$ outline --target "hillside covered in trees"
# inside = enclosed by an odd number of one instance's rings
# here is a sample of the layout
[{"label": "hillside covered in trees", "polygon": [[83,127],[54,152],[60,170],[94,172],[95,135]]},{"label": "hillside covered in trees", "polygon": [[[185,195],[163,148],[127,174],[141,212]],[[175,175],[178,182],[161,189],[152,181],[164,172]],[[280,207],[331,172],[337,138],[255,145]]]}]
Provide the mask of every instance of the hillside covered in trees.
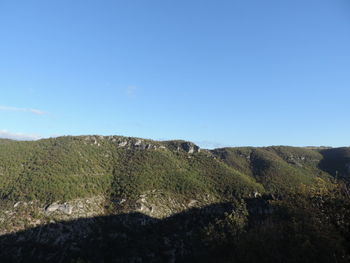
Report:
[{"label": "hillside covered in trees", "polygon": [[350,173],[350,148],[302,147],[273,146],[260,148],[250,147],[224,148],[211,150],[201,149],[193,143],[184,141],[154,141],[145,139],[115,136],[69,136],[35,141],[24,141],[0,140],[0,259],[8,261],[107,262],[350,262],[350,197],[349,193]]}]

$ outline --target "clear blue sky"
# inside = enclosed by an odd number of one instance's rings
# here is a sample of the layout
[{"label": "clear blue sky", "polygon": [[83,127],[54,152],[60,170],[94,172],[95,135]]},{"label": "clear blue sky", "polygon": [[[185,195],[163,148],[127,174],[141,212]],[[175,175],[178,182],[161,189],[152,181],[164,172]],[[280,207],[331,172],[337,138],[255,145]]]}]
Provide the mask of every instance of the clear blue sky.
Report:
[{"label": "clear blue sky", "polygon": [[254,146],[273,145],[318,145],[349,146],[350,115],[350,2],[346,0],[175,0],[138,0],[112,1],[73,0],[32,1],[2,0],[0,7],[0,137],[31,138],[64,135],[94,134],[135,136],[156,139],[184,139],[193,141],[205,147],[250,145]]}]

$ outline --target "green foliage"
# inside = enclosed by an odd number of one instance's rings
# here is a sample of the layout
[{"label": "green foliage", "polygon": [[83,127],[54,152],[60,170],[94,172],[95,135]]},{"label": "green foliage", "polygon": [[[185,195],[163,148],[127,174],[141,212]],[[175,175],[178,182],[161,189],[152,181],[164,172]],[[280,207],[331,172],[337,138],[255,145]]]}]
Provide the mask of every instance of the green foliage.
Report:
[{"label": "green foliage", "polygon": [[268,203],[273,212],[264,216],[260,214],[254,219],[252,207],[248,207],[249,215],[244,205],[235,204],[237,208],[234,213],[225,214],[224,218],[213,221],[203,228],[201,242],[195,249],[195,261],[200,262],[307,262],[349,262],[350,228],[350,204],[349,191],[345,185],[339,185],[331,190],[326,188],[324,182],[319,182],[319,185],[311,188],[301,187],[297,194],[288,194],[279,200],[270,200]]},{"label": "green foliage", "polygon": [[[105,193],[110,187],[112,176],[113,158],[111,148],[108,146],[99,148],[84,144],[82,140],[78,137],[63,137],[63,138],[43,140],[35,142],[20,142],[12,141],[4,143],[0,145],[0,194],[1,199],[22,200],[28,200],[37,199],[45,202],[55,200],[68,200],[74,198]],[[105,157],[109,154],[110,157]]]},{"label": "green foliage", "polygon": [[229,246],[233,243],[239,242],[238,237],[244,233],[247,226],[249,214],[244,200],[243,200],[233,202],[233,208],[231,212],[225,212],[224,217],[217,219],[213,222],[204,227],[201,233],[201,241],[205,247],[206,250],[214,250],[220,247],[225,247]]},{"label": "green foliage", "polygon": [[[156,189],[178,196],[193,196],[197,194],[206,193],[216,196],[220,200],[227,200],[252,196],[256,192],[263,194],[276,194],[281,196],[287,193],[294,193],[302,184],[309,187],[317,183],[318,178],[324,180],[327,186],[331,187],[331,176],[318,167],[323,158],[322,151],[317,149],[298,148],[292,147],[242,148],[227,148],[188,154],[183,147],[196,147],[195,145],[181,141],[157,142],[143,139],[144,146],[136,145],[136,138],[91,136],[69,137],[64,137],[41,140],[33,142],[22,142],[7,140],[0,140],[0,199],[5,200],[39,200],[43,202],[50,202],[54,200],[66,200],[100,194],[121,198],[134,199],[144,192]],[[125,147],[120,147],[119,142],[128,142]]]},{"label": "green foliage", "polygon": [[256,181],[262,184],[268,192],[277,195],[282,196],[288,193],[294,193],[302,185],[306,185],[311,186],[317,183],[317,179],[320,178],[327,181],[331,187],[331,176],[318,167],[323,157],[317,150],[302,148],[279,146],[277,147],[253,148],[252,147],[240,148],[227,148],[214,150],[213,153],[230,166],[256,179]]},{"label": "green foliage", "polygon": [[263,187],[255,182],[253,179],[240,173],[220,162],[203,154],[199,154],[189,155],[186,153],[163,150],[159,151],[126,151],[123,156],[122,166],[115,167],[113,188],[115,195],[125,198],[136,198],[143,192],[157,189],[174,194],[191,196],[203,193],[210,193],[221,198],[232,198],[232,196],[246,196],[255,191],[263,191]]},{"label": "green foliage", "polygon": [[[215,159],[206,153],[189,154],[184,151],[179,151],[175,146],[185,142],[165,142],[172,149],[155,148],[147,149],[141,149],[135,146],[119,147],[118,143],[106,137],[92,136],[82,136],[80,137],[63,137],[32,142],[21,142],[5,140],[0,140],[0,199],[5,200],[39,200],[45,202],[50,202],[56,200],[66,200],[100,194],[131,199],[137,198],[142,192],[157,189],[177,195],[187,196],[205,192],[210,193],[220,198],[230,198],[234,196],[246,196],[256,191],[264,192],[264,188],[252,178]],[[146,141],[158,147],[160,142]],[[134,138],[122,138],[130,143]]]},{"label": "green foliage", "polygon": [[[177,225],[176,219],[169,219],[162,225],[165,232],[168,228],[168,222],[175,231],[182,229],[188,246],[192,251],[188,262],[348,262],[350,242],[350,209],[349,178],[350,152],[349,148],[330,149],[284,147],[280,146],[257,148],[250,147],[228,148],[190,153],[186,149],[195,145],[182,141],[158,142],[144,139],[142,145],[134,138],[87,136],[65,137],[29,142],[20,142],[8,140],[0,140],[0,187],[1,209],[5,210],[13,208],[13,201],[35,200],[39,203],[48,203],[98,195],[131,201],[139,199],[141,194],[155,190],[168,195],[177,200],[187,200],[206,194],[216,197],[216,201],[232,203],[232,209],[223,214],[207,213],[203,219],[201,213],[194,213],[181,225]],[[152,243],[160,242],[162,233],[152,230]],[[186,239],[191,231],[195,237],[192,243]],[[75,262],[86,262],[78,257]],[[194,227],[189,227],[191,219]],[[13,224],[9,221],[2,224]]]}]

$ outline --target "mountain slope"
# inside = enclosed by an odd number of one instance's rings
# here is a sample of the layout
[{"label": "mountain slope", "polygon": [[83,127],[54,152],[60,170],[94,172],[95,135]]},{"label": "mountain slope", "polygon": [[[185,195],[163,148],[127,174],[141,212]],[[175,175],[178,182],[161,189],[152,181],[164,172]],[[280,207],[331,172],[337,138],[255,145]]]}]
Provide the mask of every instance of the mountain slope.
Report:
[{"label": "mountain slope", "polygon": [[330,186],[333,176],[349,179],[350,163],[350,148],[329,149],[286,147],[281,146],[257,148],[249,147],[227,148],[211,150],[202,150],[192,143],[183,141],[155,141],[136,138],[113,136],[67,136],[36,141],[22,142],[7,140],[0,140],[0,199],[13,201],[38,200],[47,203],[59,200],[68,200],[96,195],[104,195],[116,198],[135,199],[145,191],[160,190],[176,196],[194,196],[201,193],[211,194],[220,200],[251,196],[255,193],[276,194],[281,195],[287,192],[295,192],[301,185],[312,186],[321,181]]},{"label": "mountain slope", "polygon": [[317,150],[303,148],[280,146],[276,147],[252,148],[253,147],[226,148],[213,150],[213,154],[230,166],[254,178],[265,187],[268,192],[275,194],[282,194],[288,192],[294,192],[301,185],[310,186],[319,182],[321,178],[326,184],[333,177],[321,168],[320,164],[323,160],[323,155]]},{"label": "mountain slope", "polygon": [[329,262],[335,258],[337,262],[349,262],[350,193],[347,186],[349,180],[350,148],[305,148],[278,146],[257,148],[251,147],[225,148],[210,150],[201,149],[193,143],[184,141],[159,141],[117,136],[67,136],[36,141],[22,142],[0,139],[0,257],[3,261],[100,262],[104,260],[122,262],[232,262],[233,258],[238,262]]},{"label": "mountain slope", "polygon": [[198,147],[191,143],[182,141],[160,142],[131,138],[91,136],[83,136],[81,137],[65,137],[29,142],[3,141],[0,145],[0,172],[1,176],[0,189],[0,195],[3,200],[39,200],[45,202],[51,202],[57,200],[67,200],[99,194],[112,195],[124,198],[135,198],[144,191],[159,189],[173,194],[182,195],[201,193],[205,192],[221,198],[229,198],[233,196],[246,196],[256,191],[264,192],[263,187],[252,178],[215,159],[208,151],[199,151]]}]

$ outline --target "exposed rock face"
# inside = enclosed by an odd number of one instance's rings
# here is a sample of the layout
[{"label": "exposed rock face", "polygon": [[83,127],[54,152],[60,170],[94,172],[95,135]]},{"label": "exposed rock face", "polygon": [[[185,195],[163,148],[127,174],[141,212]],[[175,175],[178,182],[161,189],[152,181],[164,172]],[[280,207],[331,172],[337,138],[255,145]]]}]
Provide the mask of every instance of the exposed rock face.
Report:
[{"label": "exposed rock face", "polygon": [[181,149],[189,153],[190,154],[196,153],[199,152],[200,148],[196,145],[193,143],[189,142],[185,142],[181,144]]},{"label": "exposed rock face", "polygon": [[200,148],[198,146],[191,142],[181,141],[168,141],[163,143],[171,150],[178,151],[178,152],[183,151],[187,153],[191,154],[195,153],[200,152]]},{"label": "exposed rock face", "polygon": [[200,147],[191,142],[185,141],[176,141],[178,140],[170,141],[156,141],[144,139],[128,137],[116,136],[99,136],[93,135],[91,136],[83,136],[84,143],[98,146],[102,145],[103,141],[108,140],[115,143],[119,148],[135,149],[144,150],[157,150],[159,149],[164,150],[168,149],[169,150],[174,150],[187,152],[188,154],[192,154],[197,153],[201,151]]},{"label": "exposed rock face", "polygon": [[70,220],[81,218],[92,217],[106,214],[105,207],[106,200],[104,196],[93,196],[93,197],[77,199],[63,203],[55,202],[47,206],[34,201],[26,202],[21,201],[0,210],[0,223],[2,223],[0,230],[0,235],[13,232],[24,230],[29,226],[33,226],[50,223],[51,222]]},{"label": "exposed rock face", "polygon": [[71,215],[73,210],[72,206],[66,203],[62,204],[54,203],[50,205],[45,209],[45,211],[48,215],[49,214],[53,212],[54,212],[58,211],[68,215]]},{"label": "exposed rock face", "polygon": [[137,202],[137,206],[136,210],[140,212],[149,213],[153,212],[152,211],[152,209],[146,206],[147,205],[143,202],[139,202],[138,204]]},{"label": "exposed rock face", "polygon": [[188,202],[188,207],[195,207],[198,202],[197,200],[191,199],[193,200],[190,200],[189,204]]},{"label": "exposed rock face", "polygon": [[[183,200],[166,194],[160,191],[152,190],[144,193],[139,196],[138,200],[134,201],[123,199],[118,199],[109,201],[103,196],[96,196],[72,200],[68,202],[63,202],[57,201],[45,206],[37,202],[26,202],[20,201],[9,205],[7,209],[0,210],[0,223],[6,223],[0,227],[0,235],[3,234],[24,230],[29,226],[34,226],[63,221],[68,221],[83,218],[94,217],[108,214],[106,207],[110,206],[116,209],[117,213],[133,213],[137,212],[148,216],[154,219],[162,219],[187,210],[193,208],[198,208],[215,203],[217,199],[207,193],[200,196],[193,196],[193,199],[189,199]],[[141,224],[146,224],[148,221],[143,220]]]},{"label": "exposed rock face", "polygon": [[300,167],[303,167],[303,164],[302,164],[305,160],[306,158],[303,156],[298,156],[291,154],[286,158],[286,161],[291,164],[296,165]]},{"label": "exposed rock face", "polygon": [[118,143],[119,147],[124,147],[129,143],[126,141],[122,141],[124,142],[120,142],[119,145]]},{"label": "exposed rock face", "polygon": [[263,196],[258,192],[254,192],[254,198],[258,198]]}]

